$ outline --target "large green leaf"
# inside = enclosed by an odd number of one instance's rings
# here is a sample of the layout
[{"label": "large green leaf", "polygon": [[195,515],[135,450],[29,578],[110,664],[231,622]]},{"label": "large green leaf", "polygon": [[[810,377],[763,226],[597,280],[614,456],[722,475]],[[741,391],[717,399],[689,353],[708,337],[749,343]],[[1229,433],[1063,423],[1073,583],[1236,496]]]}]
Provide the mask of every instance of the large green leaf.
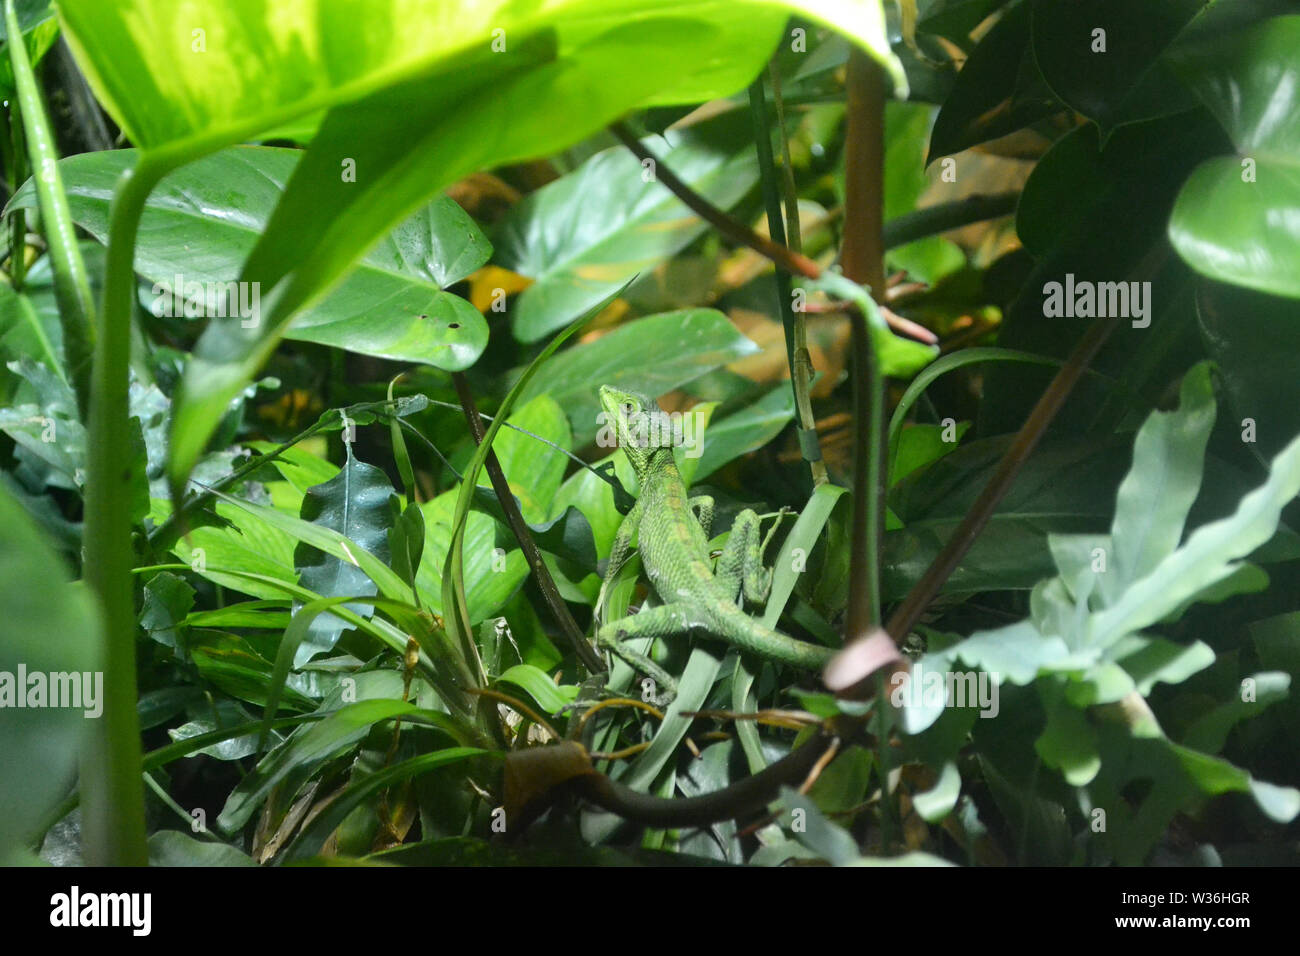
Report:
[{"label": "large green leaf", "polygon": [[[496,237],[499,263],[535,281],[511,307],[511,323],[518,339],[534,342],[574,319],[636,275],[677,252],[709,227],[662,185],[629,151],[620,146],[598,153],[569,174],[532,194],[512,210]],[[722,122],[648,138],[644,145],[679,177],[719,208],[729,209],[749,192],[758,180],[757,164],[747,138],[739,133],[735,113]]]},{"label": "large green leaf", "polygon": [[740,333],[722,313],[708,309],[690,309],[639,319],[591,341],[559,353],[548,363],[546,375],[533,378],[525,387],[519,399],[525,402],[540,394],[549,394],[567,413],[573,429],[573,442],[578,448],[594,439],[600,426],[598,388],[603,385],[632,389],[653,396],[663,395],[724,364],[756,351],[758,346]]},{"label": "large green leaf", "polygon": [[1168,70],[1160,56],[1205,4],[1204,0],[1146,0],[1142,4],[1123,0],[1098,0],[1085,4],[1063,4],[1047,0],[1033,0],[1032,41],[1035,57],[1047,83],[1065,103],[1097,122],[1104,139],[1118,125],[1192,109],[1197,102]]},{"label": "large green leaf", "polygon": [[[102,711],[103,676],[97,660],[99,622],[94,603],[83,588],[70,584],[68,572],[21,507],[8,493],[0,489],[0,602],[5,610],[0,628],[0,761],[6,769],[0,776],[0,797],[5,811],[0,814],[0,862],[12,863],[37,826],[74,783],[78,756],[87,721],[99,717],[96,708]],[[98,699],[78,701],[79,706],[52,706],[53,674],[71,675],[80,699],[83,687]],[[41,685],[41,706],[31,707],[37,682]],[[97,691],[93,675],[99,674]]]},{"label": "large green leaf", "polygon": [[[297,576],[294,566],[294,538],[238,507],[225,502],[218,502],[213,509],[222,522],[222,526],[204,525],[190,529],[189,534],[179,537],[170,550],[178,559],[188,564],[201,576],[222,586],[263,599],[274,599],[284,596],[282,591],[270,585],[250,579],[230,576],[217,569],[232,568],[296,584]],[[157,526],[172,514],[171,502],[163,499],[153,499],[151,518]]]},{"label": "large green leaf", "polygon": [[[492,447],[513,493],[519,501],[521,512],[526,521],[533,525],[543,522],[551,516],[550,509],[560,486],[569,460],[562,452],[538,439],[544,439],[568,451],[571,441],[570,427],[563,408],[549,395],[543,393],[522,404],[507,420],[514,427],[501,430]],[[490,479],[485,475],[479,479],[480,486],[490,487]]]},{"label": "large green leaf", "polygon": [[1169,238],[1181,256],[1196,270],[1218,280],[1281,296],[1300,299],[1300,218],[1280,212],[1300,207],[1300,125],[1293,120],[1300,108],[1300,66],[1295,53],[1300,44],[1300,15],[1270,19],[1234,33],[1210,36],[1171,55],[1172,66],[1216,116],[1230,136],[1238,154],[1205,161],[1182,187],[1169,224]]},{"label": "large green leaf", "polygon": [[[1046,543],[1048,533],[1080,532],[1105,527],[1113,511],[1113,492],[1123,476],[1125,442],[1089,443],[1064,443],[1046,441],[1029,460],[970,551],[944,587],[949,594],[996,589],[1028,589],[1054,569]],[[962,519],[1007,446],[1006,438],[969,442],[926,468],[906,478],[891,492],[890,504],[906,527],[886,534],[883,575],[885,596],[901,598],[926,569]]]},{"label": "large green leaf", "polygon": [[[690,53],[726,42],[726,53],[749,53],[738,62],[719,56],[690,61],[686,54],[626,64],[627,70],[653,70],[666,101],[688,102],[708,99],[719,86],[739,87],[771,49],[745,51],[743,43],[767,38],[769,48],[789,12],[801,11],[850,35],[880,57],[903,82],[884,35],[884,17],[879,3],[856,0],[811,0],[804,2],[677,3],[668,8],[641,0],[623,0],[615,6],[584,0],[521,4],[500,0],[471,0],[442,4],[395,0],[242,0],[205,0],[179,5],[172,0],[124,0],[109,5],[96,0],[64,0],[58,5],[65,29],[94,90],[132,141],[152,151],[195,152],[241,140],[337,103],[352,101],[408,78],[431,72],[465,50],[488,49],[498,36],[507,44],[554,23],[563,26],[561,52],[579,72],[586,47],[611,26],[625,23],[649,30],[675,21],[684,32],[680,43]],[[705,32],[703,37],[689,37],[691,28]]]},{"label": "large green leaf", "polygon": [[961,151],[977,144],[1009,134],[1051,114],[1060,108],[1043,80],[1030,48],[1030,22],[1029,3],[1022,2],[1005,11],[992,29],[982,38],[961,70],[951,93],[944,102],[935,121],[930,143],[929,160]]},{"label": "large green leaf", "polygon": [[[173,482],[187,474],[230,399],[267,356],[295,312],[313,303],[374,242],[429,196],[475,170],[559,151],[636,107],[705,101],[743,88],[769,58],[790,12],[801,12],[845,32],[885,64],[901,92],[907,85],[885,35],[883,10],[878,0],[700,0],[664,6],[656,0],[623,0],[613,9],[595,0],[564,0],[540,6],[485,0],[438,7],[395,0],[291,0],[271,10],[260,0],[236,0],[177,9],[169,0],[134,0],[107,6],[92,0],[72,0],[63,6],[64,23],[94,88],[129,135],[162,169],[318,110],[331,107],[242,278],[267,288],[271,314],[255,334],[222,328],[204,337],[184,381],[173,431]],[[259,51],[252,69],[246,51]]]},{"label": "large green leaf", "polygon": [[[427,204],[386,235],[331,294],[297,316],[286,337],[330,345],[369,355],[458,369],[473,364],[487,342],[487,326],[481,314],[462,298],[442,291],[485,263],[491,247],[474,222],[452,199],[441,197]],[[206,291],[236,280],[302,154],[296,150],[237,146],[203,158],[167,176],[151,194],[142,217],[136,249],[135,269],[154,284],[151,307],[177,315],[186,309],[186,286],[199,282]],[[135,149],[82,154],[59,162],[74,220],[101,241],[107,241],[111,198],[119,175],[139,160]],[[239,313],[241,322],[261,318],[264,288],[241,290],[240,302],[258,310]],[[30,181],[18,191],[8,208],[35,207],[35,194]]]},{"label": "large green leaf", "polygon": [[[498,545],[499,523],[479,511],[471,511],[468,517],[464,548],[466,598],[471,624],[475,624],[499,611],[528,576],[527,561],[514,543]],[[420,595],[434,613],[445,616],[442,599],[442,573],[451,541],[457,491],[453,489],[422,505],[426,530],[423,556],[416,577]]]},{"label": "large green leaf", "polygon": [[774,438],[794,417],[794,400],[792,392],[786,383],[781,383],[757,400],[721,419],[710,419],[703,438],[703,450],[691,481],[699,482],[734,459],[762,447]]}]

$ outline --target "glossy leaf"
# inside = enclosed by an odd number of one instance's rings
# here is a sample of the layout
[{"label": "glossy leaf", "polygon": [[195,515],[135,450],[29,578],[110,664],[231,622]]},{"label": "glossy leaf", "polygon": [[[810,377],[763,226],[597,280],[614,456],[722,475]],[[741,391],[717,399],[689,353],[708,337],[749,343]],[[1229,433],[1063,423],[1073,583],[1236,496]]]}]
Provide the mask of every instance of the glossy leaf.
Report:
[{"label": "glossy leaf", "polygon": [[1194,109],[1196,102],[1170,71],[1161,56],[1183,29],[1206,5],[1203,0],[1148,0],[1140,5],[1123,0],[1099,0],[1086,4],[1062,4],[1044,0],[1032,0],[1032,41],[1035,58],[1049,87],[1069,106],[1097,122],[1102,132],[1102,142],[1117,125]]},{"label": "glossy leaf", "polygon": [[691,480],[698,483],[735,459],[765,446],[781,432],[794,417],[794,401],[792,392],[786,383],[781,383],[761,397],[733,413],[718,420],[710,420],[703,436],[703,450]]},{"label": "glossy leaf", "polygon": [[[547,374],[533,379],[525,387],[519,399],[525,402],[539,394],[549,394],[568,414],[575,446],[580,447],[595,439],[601,424],[598,391],[601,385],[632,389],[656,397],[678,388],[711,370],[758,350],[722,313],[708,309],[690,309],[637,319],[591,341],[561,352],[548,363]],[[629,362],[629,356],[636,356],[636,362]]]},{"label": "glossy leaf", "polygon": [[1300,346],[1300,323],[1295,300],[1267,295],[1244,288],[1208,282],[1199,284],[1196,297],[1196,313],[1206,350],[1218,367],[1232,414],[1232,422],[1247,445],[1262,461],[1281,450],[1285,443],[1300,433],[1300,403],[1295,402],[1296,376],[1293,358]]},{"label": "glossy leaf", "polygon": [[1169,223],[1169,239],[1186,262],[1200,273],[1225,282],[1288,298],[1300,298],[1300,279],[1294,264],[1300,256],[1300,221],[1277,211],[1300,206],[1300,133],[1291,119],[1300,108],[1300,70],[1294,54],[1300,39],[1300,15],[1269,19],[1227,36],[1213,36],[1179,51],[1171,63],[1223,125],[1239,154],[1207,161],[1195,171],[1182,188]]},{"label": "glossy leaf", "polygon": [[[486,343],[488,330],[481,314],[462,298],[441,291],[484,264],[492,249],[476,225],[453,200],[442,196],[420,209],[385,236],[330,295],[298,316],[286,336],[392,359],[461,369],[474,361]],[[238,287],[228,307],[214,297],[226,290],[217,284],[234,282],[264,228],[302,154],[295,150],[238,146],[201,159],[167,176],[148,198],[137,241],[135,269],[152,284],[149,306],[156,314],[196,317],[205,313],[225,320],[214,325],[261,323],[269,287]],[[135,149],[82,154],[59,162],[74,220],[102,242],[107,241],[110,205],[118,177],[139,160]],[[30,180],[15,196],[8,208],[26,208],[35,205]]]},{"label": "glossy leaf", "polygon": [[[498,263],[535,281],[510,307],[511,324],[517,338],[525,342],[537,341],[572,320],[639,273],[648,270],[686,246],[710,227],[659,182],[652,169],[643,169],[641,162],[621,145],[598,153],[571,173],[533,193],[513,208],[496,237]],[[729,210],[757,184],[758,170],[752,148],[737,133],[737,118],[730,116],[728,122],[647,138],[643,145],[685,182],[717,207]]]},{"label": "glossy leaf", "polygon": [[[471,623],[476,623],[497,613],[528,576],[527,561],[512,541],[498,550],[497,537],[501,525],[478,510],[469,514],[465,537],[465,583]],[[452,537],[452,527],[457,491],[451,490],[421,505],[425,526],[424,552],[416,578],[421,597],[435,614],[444,616],[442,572]]]},{"label": "glossy leaf", "polygon": [[[509,428],[501,431],[494,443],[493,448],[512,491],[519,502],[522,515],[531,526],[550,518],[551,503],[562,482],[569,459],[558,450],[537,439],[545,439],[567,450],[571,444],[570,429],[564,410],[550,395],[542,394],[522,404],[509,418],[508,423],[528,433]],[[488,476],[481,476],[479,485],[490,487]]]},{"label": "glossy leaf", "polygon": [[[202,29],[161,0],[133,0],[119,7],[72,0],[63,15],[91,82],[127,133],[161,164],[176,163],[332,105],[301,168],[241,278],[277,291],[265,323],[255,335],[225,329],[203,339],[185,379],[173,436],[173,484],[187,475],[229,400],[265,359],[294,313],[317,299],[365,249],[433,193],[472,172],[560,150],[636,107],[707,100],[744,87],[766,61],[791,11],[802,11],[851,35],[889,69],[900,92],[907,84],[885,38],[883,10],[876,0],[811,0],[783,5],[766,2],[700,3],[665,9],[650,0],[633,0],[612,16],[590,0],[573,0],[521,12],[500,0],[480,0],[437,11],[392,0],[364,3],[367,30],[355,30],[358,8],[328,0],[298,0],[271,13],[254,0],[206,8]],[[264,70],[249,70],[240,58],[244,49],[259,49]],[[351,182],[340,175],[340,162],[351,163]]]},{"label": "glossy leaf", "polygon": [[[307,489],[300,516],[303,520],[336,532],[354,546],[363,548],[383,562],[389,561],[389,533],[394,524],[389,502],[394,493],[387,475],[380,469],[355,459],[349,442],[345,442],[347,457],[343,468],[329,482]],[[299,583],[325,598],[374,594],[376,585],[353,559],[345,561],[300,541],[295,551],[294,564],[299,574]],[[316,654],[332,649],[346,625],[332,615],[322,615],[314,619],[294,658],[295,665],[300,666]],[[370,609],[356,604],[351,609],[367,617]]]},{"label": "glossy leaf", "polygon": [[975,48],[959,73],[954,88],[941,107],[931,134],[929,161],[1014,132],[1053,113],[1059,106],[1043,81],[1030,49],[1030,4],[1023,2],[1008,9]]},{"label": "glossy leaf", "polygon": [[543,671],[536,667],[525,664],[517,664],[504,672],[496,679],[501,682],[513,684],[523,689],[549,714],[555,714],[576,698],[578,691],[577,685],[559,686]]}]

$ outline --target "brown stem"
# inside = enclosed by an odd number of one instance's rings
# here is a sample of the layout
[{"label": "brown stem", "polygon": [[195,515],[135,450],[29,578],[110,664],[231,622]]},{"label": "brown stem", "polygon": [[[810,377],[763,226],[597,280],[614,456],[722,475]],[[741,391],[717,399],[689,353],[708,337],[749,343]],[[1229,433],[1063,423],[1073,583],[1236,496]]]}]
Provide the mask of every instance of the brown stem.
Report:
[{"label": "brown stem", "polygon": [[691,798],[659,798],[635,791],[601,774],[589,774],[574,780],[579,793],[589,801],[627,820],[658,828],[699,827],[759,812],[779,794],[782,785],[798,786],[816,766],[829,749],[837,744],[837,737],[823,733],[818,735],[785,757],[758,773],[721,790]]},{"label": "brown stem", "polygon": [[982,530],[1069,394],[1117,323],[1116,318],[1097,319],[1087,330],[1036,405],[999,463],[995,472],[942,550],[891,616],[886,628],[895,641],[902,641],[916,624],[927,607],[956,568]]},{"label": "brown stem", "polygon": [[[597,674],[606,672],[605,664],[590,644],[572,616],[552,578],[532,537],[494,451],[489,450],[484,464],[500,506],[536,580],[542,595],[561,629],[571,644],[578,658],[591,674]],[[451,375],[476,444],[482,443],[484,435],[483,425],[466,378],[462,372]]]},{"label": "brown stem", "polygon": [[[845,277],[870,287],[874,299],[883,300],[884,288],[883,202],[883,120],[886,84],[880,66],[856,48],[850,55],[847,88],[847,125],[845,155],[846,184],[844,237],[840,260]],[[854,437],[850,579],[856,586],[851,590],[846,622],[846,644],[867,635],[879,620],[879,572],[880,530],[883,525],[883,453],[868,446],[883,435],[884,428],[871,428],[872,419],[883,415],[884,381],[873,353],[864,316],[856,309],[850,310],[853,371]]]},{"label": "brown stem", "polygon": [[822,270],[815,262],[803,255],[758,234],[711,203],[698,194],[648,151],[624,123],[611,124],[610,131],[625,147],[642,161],[649,159],[655,163],[655,178],[689,208],[727,237],[758,252],[788,271],[812,279],[819,278]]}]

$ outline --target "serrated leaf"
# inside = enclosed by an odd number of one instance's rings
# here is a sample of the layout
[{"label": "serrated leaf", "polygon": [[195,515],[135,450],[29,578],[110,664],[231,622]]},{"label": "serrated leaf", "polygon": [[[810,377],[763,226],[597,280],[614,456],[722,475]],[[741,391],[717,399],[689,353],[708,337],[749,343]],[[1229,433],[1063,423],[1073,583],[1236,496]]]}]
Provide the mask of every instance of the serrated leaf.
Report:
[{"label": "serrated leaf", "polygon": [[[335,532],[353,547],[362,547],[381,562],[389,561],[389,533],[394,524],[389,502],[394,492],[388,477],[382,470],[357,460],[351,451],[351,442],[345,442],[347,459],[337,475],[326,483],[309,488],[304,498],[300,515],[303,520]],[[376,584],[358,564],[356,556],[346,561],[302,541],[295,548],[294,561],[300,584],[325,598],[376,593]],[[322,615],[314,620],[294,658],[294,666],[300,666],[317,654],[332,649],[347,625],[332,615]],[[369,618],[373,610],[363,605],[347,605],[355,612]]]}]

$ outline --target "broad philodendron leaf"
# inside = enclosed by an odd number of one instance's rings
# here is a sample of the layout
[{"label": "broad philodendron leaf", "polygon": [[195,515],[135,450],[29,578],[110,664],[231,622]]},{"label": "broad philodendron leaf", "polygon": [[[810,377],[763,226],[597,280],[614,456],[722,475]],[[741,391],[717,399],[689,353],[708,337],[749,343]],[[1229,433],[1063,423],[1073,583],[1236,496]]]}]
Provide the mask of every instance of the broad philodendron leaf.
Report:
[{"label": "broad philodendron leaf", "polygon": [[181,485],[230,400],[266,358],[294,313],[313,304],[363,252],[431,195],[475,171],[559,151],[636,108],[704,101],[733,93],[750,82],[773,52],[790,13],[803,13],[846,34],[884,64],[900,94],[907,89],[900,63],[890,52],[880,0],[700,0],[664,6],[657,0],[625,0],[612,11],[600,0],[559,0],[544,5],[485,0],[433,5],[412,0],[286,0],[269,9],[262,0],[208,0],[178,7],[170,0],[129,0],[108,6],[96,0],[68,0],[60,10],[75,53],[97,94],[154,168],[166,168],[324,110],[321,128],[241,278],[267,289],[268,318],[254,336],[223,328],[202,339],[181,390],[172,436],[172,484]]},{"label": "broad philodendron leaf", "polygon": [[[483,265],[492,249],[474,221],[450,198],[440,197],[415,212],[382,239],[331,294],[297,316],[285,336],[391,359],[459,370],[473,363],[487,343],[487,327],[482,315],[462,298],[442,291]],[[264,228],[302,154],[297,150],[236,146],[198,160],[167,176],[151,194],[140,223],[135,262],[136,272],[154,283],[149,306],[156,314],[221,318],[214,325],[258,323],[262,317],[262,287],[235,287],[229,305],[220,297],[235,280]],[[59,162],[74,220],[102,242],[107,241],[111,200],[118,176],[138,161],[135,149],[85,153]],[[14,197],[8,208],[35,207],[35,194],[30,180]]]},{"label": "broad philodendron leaf", "polygon": [[1300,46],[1300,15],[1269,19],[1226,36],[1214,35],[1171,56],[1173,68],[1214,114],[1231,138],[1238,154],[1209,160],[1196,169],[1183,186],[1169,223],[1169,238],[1181,257],[1194,269],[1217,280],[1288,298],[1300,298],[1300,218],[1278,212],[1300,206],[1300,129],[1294,118],[1300,110],[1300,65],[1295,52]]},{"label": "broad philodendron leaf", "polygon": [[1086,4],[1062,4],[1047,0],[1032,0],[1032,41],[1035,58],[1048,85],[1067,104],[1095,121],[1102,131],[1102,142],[1117,125],[1190,110],[1197,102],[1167,69],[1160,56],[1205,5],[1204,0],[1151,0],[1138,4],[1125,0],[1095,0]]},{"label": "broad philodendron leaf", "polygon": [[991,30],[982,38],[961,70],[951,93],[945,100],[936,118],[930,141],[929,161],[1011,133],[1043,118],[1060,108],[1041,76],[1030,48],[1030,12],[1028,3],[1020,3],[1005,11]]},{"label": "broad philodendron leaf", "polygon": [[[180,5],[171,0],[63,0],[58,5],[65,32],[96,93],[131,141],[151,151],[197,152],[246,139],[338,103],[349,102],[436,68],[465,50],[508,46],[512,41],[551,24],[563,25],[561,53],[581,67],[580,53],[592,38],[623,22],[648,29],[675,18],[692,52],[706,40],[728,44],[727,52],[745,52],[741,41],[771,37],[791,12],[802,12],[851,36],[884,62],[905,92],[906,84],[885,36],[883,10],[876,0],[807,0],[800,2],[682,3],[662,12],[652,2],[625,2],[612,12],[593,0],[518,5],[504,0],[469,0],[435,5],[417,0],[282,0],[271,6],[260,0],[200,0]],[[657,72],[663,93],[679,103],[709,100],[718,84],[741,86],[771,50],[764,48],[732,64],[724,55],[699,59],[683,72],[678,61],[625,64],[629,72],[642,67]],[[707,33],[691,43],[690,27]]]},{"label": "broad philodendron leaf", "polygon": [[[389,532],[393,526],[393,516],[389,503],[394,491],[386,474],[380,469],[355,459],[350,442],[345,442],[348,458],[339,473],[327,483],[308,489],[303,501],[300,518],[336,532],[383,561],[389,560]],[[355,561],[347,562],[304,543],[298,543],[293,562],[300,574],[299,584],[326,598],[376,593],[376,585]],[[347,625],[333,615],[321,614],[312,621],[305,638],[295,653],[294,666],[300,666],[317,654],[332,648]],[[368,618],[373,611],[368,605],[352,604],[346,607]]]},{"label": "broad philodendron leaf", "polygon": [[766,445],[790,422],[794,415],[794,400],[792,392],[786,383],[781,383],[757,400],[722,419],[710,418],[704,433],[702,451],[691,481],[699,482],[733,460]]},{"label": "broad philodendron leaf", "polygon": [[[709,227],[661,184],[655,174],[621,145],[597,154],[571,173],[533,193],[513,208],[496,238],[498,263],[535,281],[511,307],[511,323],[517,337],[526,342],[537,341],[571,321],[639,273],[681,250]],[[758,167],[747,135],[739,135],[735,114],[702,128],[670,132],[647,139],[643,144],[680,178],[716,206],[728,210],[751,190],[758,180]]]},{"label": "broad philodendron leaf", "polygon": [[[22,508],[8,493],[0,489],[0,605],[5,609],[0,630],[0,762],[6,769],[0,776],[0,863],[13,864],[35,829],[75,782],[78,756],[87,721],[100,717],[103,706],[103,676],[97,660],[100,624],[94,603],[84,588],[69,583],[68,572]],[[55,679],[56,672],[70,679]]]},{"label": "broad philodendron leaf", "polygon": [[548,362],[545,376],[537,376],[526,385],[519,399],[525,403],[540,394],[548,394],[568,413],[576,448],[594,440],[601,425],[598,391],[602,385],[633,389],[654,396],[664,395],[710,371],[758,350],[756,345],[737,330],[724,314],[710,309],[689,309],[638,319],[596,339],[561,352]]},{"label": "broad philodendron leaf", "polygon": [[1295,299],[1268,295],[1238,286],[1207,282],[1198,284],[1195,304],[1196,314],[1206,351],[1219,368],[1232,418],[1248,448],[1264,463],[1300,431],[1300,402],[1296,402],[1296,355],[1300,353],[1300,322]]},{"label": "broad philodendron leaf", "polygon": [[[508,419],[508,423],[516,427],[501,430],[494,442],[493,449],[526,522],[535,526],[551,517],[551,507],[560,486],[569,460],[561,451],[539,439],[543,439],[568,451],[572,442],[569,424],[563,408],[549,395],[541,394],[521,405]],[[479,478],[479,487],[490,488],[492,483],[486,474]]]}]

